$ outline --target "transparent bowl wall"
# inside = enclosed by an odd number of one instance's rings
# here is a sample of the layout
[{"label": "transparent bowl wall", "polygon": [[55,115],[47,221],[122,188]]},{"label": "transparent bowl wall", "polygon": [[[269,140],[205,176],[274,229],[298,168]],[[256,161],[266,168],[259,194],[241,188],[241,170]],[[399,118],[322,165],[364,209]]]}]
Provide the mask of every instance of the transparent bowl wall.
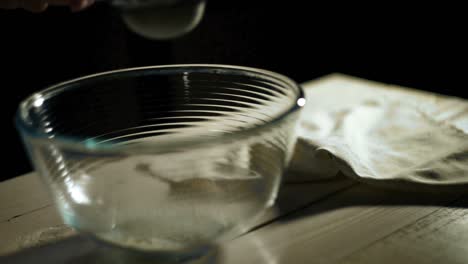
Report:
[{"label": "transparent bowl wall", "polygon": [[263,70],[231,66],[209,65],[176,65],[130,69],[98,74],[63,83],[32,95],[20,104],[16,121],[32,161],[51,192],[65,223],[102,241],[129,248],[162,252],[190,251],[237,235],[249,228],[253,220],[274,203],[283,170],[290,159],[295,140],[295,126],[300,107],[304,102],[301,90],[295,83],[283,76]]}]

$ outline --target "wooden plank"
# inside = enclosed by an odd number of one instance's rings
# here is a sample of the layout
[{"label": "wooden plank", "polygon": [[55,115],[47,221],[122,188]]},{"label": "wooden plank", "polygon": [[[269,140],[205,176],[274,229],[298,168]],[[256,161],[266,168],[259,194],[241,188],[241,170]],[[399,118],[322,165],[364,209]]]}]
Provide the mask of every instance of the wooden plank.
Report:
[{"label": "wooden plank", "polygon": [[62,230],[67,232],[63,234],[68,234],[72,231],[65,227],[61,219],[52,205],[49,205],[33,212],[24,214],[21,216],[6,222],[0,223],[0,232],[1,236],[0,245],[0,255],[8,254],[27,247],[39,245],[62,237]]},{"label": "wooden plank", "polygon": [[21,248],[27,244],[29,239],[38,234],[38,231],[46,229],[63,223],[54,208],[52,200],[45,187],[36,173],[30,173],[0,183],[0,255],[10,253]]},{"label": "wooden plank", "polygon": [[[23,176],[7,182],[0,184],[0,189],[8,191],[2,195],[9,199],[0,199],[0,208],[5,208],[7,212],[3,212],[3,221],[0,222],[0,255],[9,254],[24,247],[20,244],[27,238],[32,236],[36,236],[39,232],[44,231],[62,224],[61,220],[44,188],[35,175],[31,175]],[[261,218],[256,221],[254,225],[261,225],[270,221],[278,217],[292,212],[322,198],[348,188],[356,183],[350,180],[343,178],[337,178],[336,180],[330,181],[322,181],[300,184],[296,183],[290,184],[285,184],[280,190],[277,201],[278,206],[273,208],[265,213]]]},{"label": "wooden plank", "polygon": [[30,173],[0,183],[0,223],[6,221],[12,217],[18,216],[26,212],[35,210],[45,206],[51,204],[51,198],[45,189],[43,184],[35,173]]},{"label": "wooden plank", "polygon": [[[353,187],[317,204],[313,204],[309,207],[294,214],[290,215],[245,236],[239,238],[224,246],[223,263],[339,263],[342,259],[390,234],[431,214],[455,199],[460,194],[452,194],[441,196],[434,194],[421,194],[396,192],[363,185]],[[376,261],[367,262],[362,259],[364,263],[376,263]],[[379,259],[377,253],[375,259]]]},{"label": "wooden plank", "polygon": [[351,264],[358,263],[412,263],[416,264],[423,263],[445,263],[464,264],[468,263],[468,196],[466,196],[447,207],[438,209],[425,217],[413,223],[402,228],[397,231],[342,259],[338,262]]}]

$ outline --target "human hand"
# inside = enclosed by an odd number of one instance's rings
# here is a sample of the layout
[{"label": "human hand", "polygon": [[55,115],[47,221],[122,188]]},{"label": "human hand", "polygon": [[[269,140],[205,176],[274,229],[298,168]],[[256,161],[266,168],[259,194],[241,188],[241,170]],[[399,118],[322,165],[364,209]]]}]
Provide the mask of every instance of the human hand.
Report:
[{"label": "human hand", "polygon": [[47,9],[48,5],[55,6],[69,6],[73,12],[80,11],[88,7],[93,4],[96,0],[0,0],[0,8],[5,9],[16,9],[20,8],[25,9],[32,12],[41,12]]}]

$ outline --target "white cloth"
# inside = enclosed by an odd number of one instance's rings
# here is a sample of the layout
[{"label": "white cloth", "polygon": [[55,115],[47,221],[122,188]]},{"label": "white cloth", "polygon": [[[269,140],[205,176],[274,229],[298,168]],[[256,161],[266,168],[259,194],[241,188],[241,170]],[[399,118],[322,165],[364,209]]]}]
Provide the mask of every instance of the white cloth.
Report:
[{"label": "white cloth", "polygon": [[467,100],[403,88],[369,81],[338,74],[334,74],[321,79],[303,84],[307,101],[302,113],[298,132],[299,138],[294,157],[292,161],[289,181],[302,181],[336,176],[339,170],[346,175],[363,181],[384,182],[409,182],[433,185],[451,185],[468,184],[468,104]]}]

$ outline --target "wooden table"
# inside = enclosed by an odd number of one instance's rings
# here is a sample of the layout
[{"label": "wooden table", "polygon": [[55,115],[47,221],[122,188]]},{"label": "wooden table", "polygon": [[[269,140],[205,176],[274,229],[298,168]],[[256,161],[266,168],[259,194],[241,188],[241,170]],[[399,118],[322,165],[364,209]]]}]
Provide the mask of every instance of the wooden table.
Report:
[{"label": "wooden table", "polygon": [[[435,263],[468,263],[468,191],[440,193],[436,192],[414,193],[389,190],[371,186],[356,182],[340,176],[327,181],[318,181],[286,183],[282,187],[276,207],[268,212],[251,231],[223,245],[218,263],[263,263],[267,264],[286,263]],[[11,253],[18,249],[18,239],[48,227],[61,225],[61,221],[50,198],[35,174],[31,173],[0,183],[0,255]]]},{"label": "wooden table", "polygon": [[[284,184],[276,209],[267,213],[254,230],[226,244],[223,249],[221,263],[418,263],[468,263],[468,194],[461,193],[438,195],[434,193],[419,194],[390,191],[354,182],[343,177],[328,181]],[[0,254],[6,254],[18,248],[18,238],[32,233],[43,228],[60,225],[61,221],[50,199],[35,174],[29,174],[0,183]]]}]

